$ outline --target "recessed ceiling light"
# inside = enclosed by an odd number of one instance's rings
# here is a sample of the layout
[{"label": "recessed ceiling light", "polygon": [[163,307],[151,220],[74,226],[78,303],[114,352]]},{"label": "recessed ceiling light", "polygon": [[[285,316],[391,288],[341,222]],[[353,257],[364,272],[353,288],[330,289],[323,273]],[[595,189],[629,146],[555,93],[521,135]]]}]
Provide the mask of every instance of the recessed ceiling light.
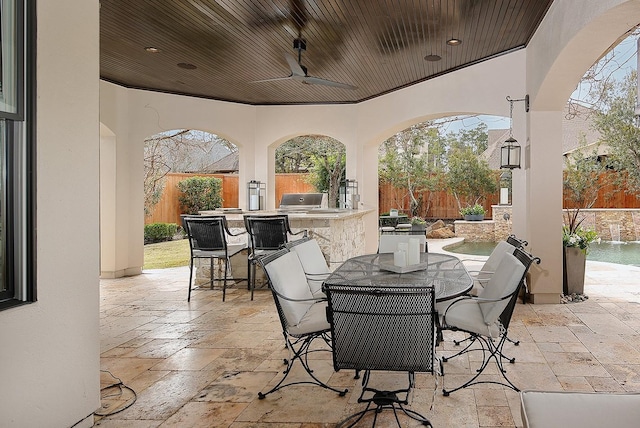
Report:
[{"label": "recessed ceiling light", "polygon": [[177,66],[184,69],[191,70],[196,69],[197,67],[196,65],[188,63],[178,63]]},{"label": "recessed ceiling light", "polygon": [[145,51],[151,53],[157,53],[161,52],[161,49],[151,46],[143,48]]},{"label": "recessed ceiling light", "polygon": [[434,54],[429,54],[424,57],[424,60],[432,62],[440,61],[442,58],[441,56]]},{"label": "recessed ceiling light", "polygon": [[450,46],[457,46],[463,43],[461,39],[454,38],[450,38],[446,43]]}]

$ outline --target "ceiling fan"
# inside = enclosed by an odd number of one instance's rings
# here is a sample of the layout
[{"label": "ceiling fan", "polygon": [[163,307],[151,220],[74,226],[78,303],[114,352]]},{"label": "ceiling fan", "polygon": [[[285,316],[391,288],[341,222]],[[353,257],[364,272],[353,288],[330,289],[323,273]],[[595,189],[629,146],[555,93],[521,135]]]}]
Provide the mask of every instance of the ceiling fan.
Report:
[{"label": "ceiling fan", "polygon": [[301,62],[302,52],[306,50],[306,42],[300,38],[295,38],[293,45],[294,49],[298,51],[298,56],[297,61],[294,56],[288,53],[285,53],[285,58],[291,70],[291,74],[286,77],[275,78],[252,81],[255,83],[275,81],[286,80],[295,80],[305,84],[309,84],[322,85],[344,89],[354,90],[358,87],[349,84],[337,82],[308,75],[307,69]]}]

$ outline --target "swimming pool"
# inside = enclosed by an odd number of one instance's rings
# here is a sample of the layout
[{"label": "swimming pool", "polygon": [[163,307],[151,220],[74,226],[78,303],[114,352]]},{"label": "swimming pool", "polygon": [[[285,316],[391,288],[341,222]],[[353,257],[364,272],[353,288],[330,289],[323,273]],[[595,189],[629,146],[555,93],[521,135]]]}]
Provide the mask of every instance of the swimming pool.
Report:
[{"label": "swimming pool", "polygon": [[[640,266],[640,241],[626,242],[617,242],[603,241],[591,245],[587,258],[588,260],[638,266]],[[494,242],[463,242],[444,248],[448,251],[456,253],[474,255],[489,256],[497,244]]]}]

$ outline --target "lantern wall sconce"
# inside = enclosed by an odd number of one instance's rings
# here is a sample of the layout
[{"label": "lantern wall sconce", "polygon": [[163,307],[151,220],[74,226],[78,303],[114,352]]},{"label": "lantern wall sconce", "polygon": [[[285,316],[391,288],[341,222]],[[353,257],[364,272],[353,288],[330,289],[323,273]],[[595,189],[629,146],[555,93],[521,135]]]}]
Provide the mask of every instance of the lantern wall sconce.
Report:
[{"label": "lantern wall sconce", "polygon": [[521,168],[520,159],[521,161],[521,147],[513,136],[513,102],[525,102],[525,111],[529,113],[529,96],[527,95],[522,99],[511,99],[508,95],[506,98],[510,105],[510,120],[509,137],[501,147],[501,158],[500,169],[517,169]]}]

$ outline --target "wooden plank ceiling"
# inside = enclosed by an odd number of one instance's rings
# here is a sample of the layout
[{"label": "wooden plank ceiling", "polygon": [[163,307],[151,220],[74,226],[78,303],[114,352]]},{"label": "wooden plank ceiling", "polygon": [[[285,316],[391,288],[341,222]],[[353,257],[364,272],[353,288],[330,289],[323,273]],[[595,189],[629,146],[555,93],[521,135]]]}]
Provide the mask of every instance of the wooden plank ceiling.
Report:
[{"label": "wooden plank ceiling", "polygon": [[[526,46],[553,0],[160,0],[101,0],[100,25],[100,73],[102,79],[129,87],[251,104],[311,104],[360,102]],[[306,41],[306,50],[301,51],[301,64],[307,68],[309,76],[351,85],[354,89],[312,84],[290,79],[256,82],[260,80],[289,77],[292,71],[285,54],[298,58],[293,41],[297,39]],[[455,38],[462,43],[453,47],[446,42]],[[144,48],[157,48],[158,52],[150,52]]]}]

